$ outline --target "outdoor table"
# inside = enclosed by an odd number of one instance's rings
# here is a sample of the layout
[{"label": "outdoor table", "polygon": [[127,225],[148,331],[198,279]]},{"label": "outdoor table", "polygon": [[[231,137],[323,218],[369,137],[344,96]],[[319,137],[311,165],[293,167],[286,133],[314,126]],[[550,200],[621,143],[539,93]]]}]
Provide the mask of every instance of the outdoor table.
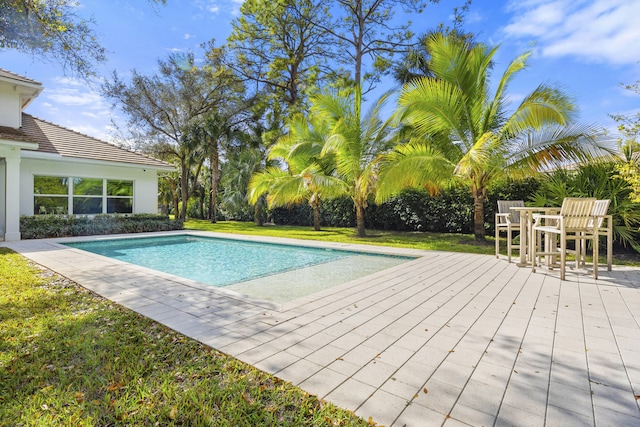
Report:
[{"label": "outdoor table", "polygon": [[533,226],[533,215],[537,213],[540,214],[555,214],[560,211],[560,207],[512,207],[509,209],[519,212],[520,216],[520,259],[519,266],[526,266],[528,263],[528,256],[532,253],[532,249],[531,245],[533,241],[531,234]]}]

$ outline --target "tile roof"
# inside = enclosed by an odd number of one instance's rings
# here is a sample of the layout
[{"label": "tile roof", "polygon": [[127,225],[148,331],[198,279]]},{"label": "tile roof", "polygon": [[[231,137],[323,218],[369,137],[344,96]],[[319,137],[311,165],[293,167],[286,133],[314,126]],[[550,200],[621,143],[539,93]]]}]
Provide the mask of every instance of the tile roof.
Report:
[{"label": "tile roof", "polygon": [[[136,152],[131,151],[106,142],[37,118],[22,112],[22,133],[27,137],[29,142],[36,142],[40,145],[36,152],[57,154],[66,157],[125,163],[167,169],[173,168],[173,165]],[[0,138],[3,138],[3,131],[12,128],[0,127]],[[13,129],[14,133],[21,130]]]},{"label": "tile roof", "polygon": [[0,67],[0,78],[5,78],[36,85],[41,85],[41,83],[37,81],[20,75],[4,69]]},{"label": "tile roof", "polygon": [[34,138],[26,134],[23,130],[5,126],[0,126],[0,140],[4,139],[7,140],[23,142],[37,142]]}]

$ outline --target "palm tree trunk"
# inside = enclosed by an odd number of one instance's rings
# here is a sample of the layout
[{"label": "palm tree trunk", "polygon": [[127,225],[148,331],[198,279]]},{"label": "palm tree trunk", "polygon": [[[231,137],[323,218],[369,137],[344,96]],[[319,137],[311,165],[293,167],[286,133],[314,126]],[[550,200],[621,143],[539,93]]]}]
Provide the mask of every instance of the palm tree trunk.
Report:
[{"label": "palm tree trunk", "polygon": [[476,189],[473,191],[474,205],[474,215],[473,224],[474,236],[476,241],[485,241],[484,213],[484,193],[482,189]]},{"label": "palm tree trunk", "polygon": [[316,203],[312,206],[313,208],[313,219],[314,229],[315,231],[319,231],[321,230],[320,226],[319,211],[319,207]]},{"label": "palm tree trunk", "polygon": [[357,236],[360,237],[366,237],[365,224],[365,207],[361,205],[357,204],[356,207],[357,230]]},{"label": "palm tree trunk", "polygon": [[264,224],[263,203],[263,196],[261,196],[256,203],[254,209],[254,220],[256,225],[259,226],[263,226]]}]

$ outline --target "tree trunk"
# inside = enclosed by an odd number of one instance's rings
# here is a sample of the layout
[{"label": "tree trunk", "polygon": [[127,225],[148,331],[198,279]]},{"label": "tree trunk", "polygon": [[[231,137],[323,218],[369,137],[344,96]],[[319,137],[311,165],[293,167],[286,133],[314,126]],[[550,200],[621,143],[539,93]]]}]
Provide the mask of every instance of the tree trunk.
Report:
[{"label": "tree trunk", "polygon": [[211,176],[211,185],[210,198],[209,211],[210,219],[212,223],[216,223],[217,213],[217,188],[219,180],[219,154],[218,145],[217,141],[214,141],[213,151],[210,158]]},{"label": "tree trunk", "polygon": [[356,205],[356,209],[357,229],[357,236],[360,237],[366,237],[365,224],[365,207],[361,205]]},{"label": "tree trunk", "polygon": [[482,189],[473,189],[474,207],[474,217],[473,222],[474,236],[476,241],[485,241],[484,213],[484,193]]},{"label": "tree trunk", "polygon": [[179,197],[175,180],[172,180],[171,184],[171,188],[173,203],[173,210],[174,218],[177,219],[179,218]]},{"label": "tree trunk", "polygon": [[254,216],[255,224],[258,226],[263,226],[264,224],[263,205],[263,201],[262,196],[261,196],[256,203],[254,209]]},{"label": "tree trunk", "polygon": [[201,188],[203,189],[197,193],[199,193],[199,198],[198,196],[199,202],[199,214],[201,219],[205,219],[206,218],[205,213],[205,209],[206,197],[205,188]]},{"label": "tree trunk", "polygon": [[188,195],[188,167],[184,161],[181,168],[181,197],[182,205],[180,211],[180,219],[186,220],[186,213],[189,193]]},{"label": "tree trunk", "polygon": [[312,206],[313,208],[313,216],[314,230],[316,231],[320,231],[321,229],[320,225],[319,212],[319,207],[316,203]]}]

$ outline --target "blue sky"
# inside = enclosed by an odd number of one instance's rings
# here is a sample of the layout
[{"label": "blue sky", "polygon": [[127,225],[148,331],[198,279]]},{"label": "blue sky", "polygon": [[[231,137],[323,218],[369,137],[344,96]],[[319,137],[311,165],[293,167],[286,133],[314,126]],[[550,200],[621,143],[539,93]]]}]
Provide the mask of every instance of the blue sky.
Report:
[{"label": "blue sky", "polygon": [[[494,74],[501,73],[508,62],[518,55],[529,50],[533,52],[527,69],[518,75],[509,89],[514,106],[540,83],[556,83],[573,97],[580,110],[580,121],[614,130],[616,125],[607,115],[617,113],[628,114],[640,112],[640,97],[621,86],[640,80],[640,26],[637,22],[640,11],[640,0],[474,0],[463,28],[477,35],[477,40],[493,46],[500,44]],[[145,0],[114,1],[94,0],[81,0],[76,13],[83,17],[93,17],[96,22],[95,29],[103,46],[108,50],[108,61],[99,68],[99,75],[108,76],[114,69],[124,78],[132,68],[149,75],[157,71],[157,59],[164,58],[172,51],[191,51],[201,55],[200,44],[215,37],[217,45],[223,43],[229,34],[232,20],[238,16],[241,0],[167,0],[167,6],[153,6]],[[23,54],[0,50],[0,67],[42,82],[45,88],[42,94],[27,108],[26,112],[41,118],[108,141],[113,141],[112,120],[124,126],[125,118],[98,94],[97,84],[92,86],[65,73],[59,65]],[[453,6],[461,4],[462,0],[441,0],[439,5],[429,5],[423,14],[414,18],[413,30],[417,33],[427,32],[448,16]]]}]

